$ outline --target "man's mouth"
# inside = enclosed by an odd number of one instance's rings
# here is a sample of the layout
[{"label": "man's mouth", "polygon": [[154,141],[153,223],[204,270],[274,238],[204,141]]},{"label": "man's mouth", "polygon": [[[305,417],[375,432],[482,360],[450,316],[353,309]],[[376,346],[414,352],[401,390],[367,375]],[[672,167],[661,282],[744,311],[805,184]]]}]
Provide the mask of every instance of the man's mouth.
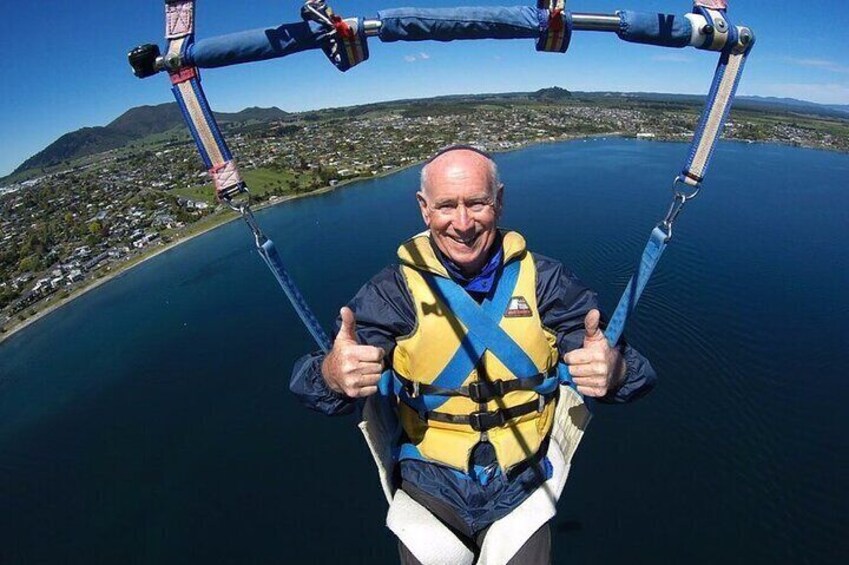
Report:
[{"label": "man's mouth", "polygon": [[477,238],[477,234],[472,236],[463,238],[458,236],[452,236],[451,239],[460,244],[469,247],[473,245]]}]

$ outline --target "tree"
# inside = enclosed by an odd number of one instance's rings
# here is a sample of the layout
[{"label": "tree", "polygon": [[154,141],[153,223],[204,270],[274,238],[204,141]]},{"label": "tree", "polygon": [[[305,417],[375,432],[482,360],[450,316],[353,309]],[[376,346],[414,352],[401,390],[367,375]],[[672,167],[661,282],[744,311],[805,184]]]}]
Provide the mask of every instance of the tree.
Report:
[{"label": "tree", "polygon": [[38,255],[29,255],[21,260],[18,265],[19,272],[36,271],[40,270],[40,261]]}]

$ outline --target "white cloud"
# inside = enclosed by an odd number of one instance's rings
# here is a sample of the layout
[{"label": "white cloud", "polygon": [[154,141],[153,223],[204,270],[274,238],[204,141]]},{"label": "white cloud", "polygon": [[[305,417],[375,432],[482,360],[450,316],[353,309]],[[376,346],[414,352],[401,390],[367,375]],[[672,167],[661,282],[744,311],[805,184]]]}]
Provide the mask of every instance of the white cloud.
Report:
[{"label": "white cloud", "polygon": [[676,53],[666,53],[652,56],[650,60],[661,62],[690,63],[693,59],[691,57],[681,53]]},{"label": "white cloud", "polygon": [[830,60],[811,58],[797,58],[789,57],[785,59],[790,63],[799,66],[821,69],[838,73],[849,73],[849,67],[840,64]]},{"label": "white cloud", "polygon": [[406,55],[403,57],[405,62],[412,63],[419,61],[423,61],[431,59],[430,55],[424,52],[420,52],[416,54]]}]

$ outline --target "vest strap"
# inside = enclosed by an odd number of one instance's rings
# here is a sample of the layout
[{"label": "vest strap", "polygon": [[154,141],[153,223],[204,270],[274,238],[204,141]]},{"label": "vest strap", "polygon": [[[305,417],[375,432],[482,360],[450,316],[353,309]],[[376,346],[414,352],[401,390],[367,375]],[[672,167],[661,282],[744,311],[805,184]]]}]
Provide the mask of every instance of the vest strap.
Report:
[{"label": "vest strap", "polygon": [[529,391],[544,388],[551,382],[559,381],[555,368],[550,373],[546,374],[541,373],[532,377],[518,379],[487,381],[482,380],[470,382],[468,386],[452,388],[416,382],[397,374],[394,375],[407,395],[411,398],[415,398],[421,395],[431,395],[452,397],[457,396],[467,397],[477,403],[485,403],[497,398],[503,397],[513,391]]},{"label": "vest strap", "polygon": [[557,395],[552,393],[547,395],[540,395],[538,400],[533,401],[513,407],[500,409],[492,411],[481,411],[473,412],[467,415],[459,415],[430,411],[419,415],[425,422],[429,420],[452,424],[467,425],[477,432],[484,432],[504,425],[510,420],[536,411],[541,413],[546,405]]},{"label": "vest strap", "polygon": [[[477,304],[462,287],[452,280],[423,272],[423,277],[437,295],[466,327],[470,338],[478,342],[495,355],[516,377],[531,376],[539,371],[531,359],[498,324],[508,304],[517,283],[520,269],[520,261],[513,261],[506,265],[497,284],[495,295],[491,301],[485,300],[483,304]],[[461,349],[458,353],[468,362],[468,354]],[[446,369],[455,370],[450,362]],[[463,380],[469,371],[462,375]]]}]

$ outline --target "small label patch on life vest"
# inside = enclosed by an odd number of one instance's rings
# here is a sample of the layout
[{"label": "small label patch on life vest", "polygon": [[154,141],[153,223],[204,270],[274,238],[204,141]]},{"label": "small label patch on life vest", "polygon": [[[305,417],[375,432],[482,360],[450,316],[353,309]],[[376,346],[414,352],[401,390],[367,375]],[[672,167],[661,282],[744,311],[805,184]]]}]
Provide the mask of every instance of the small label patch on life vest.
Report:
[{"label": "small label patch on life vest", "polygon": [[528,303],[524,297],[519,296],[512,297],[504,314],[504,318],[519,317],[532,317],[532,312]]}]

